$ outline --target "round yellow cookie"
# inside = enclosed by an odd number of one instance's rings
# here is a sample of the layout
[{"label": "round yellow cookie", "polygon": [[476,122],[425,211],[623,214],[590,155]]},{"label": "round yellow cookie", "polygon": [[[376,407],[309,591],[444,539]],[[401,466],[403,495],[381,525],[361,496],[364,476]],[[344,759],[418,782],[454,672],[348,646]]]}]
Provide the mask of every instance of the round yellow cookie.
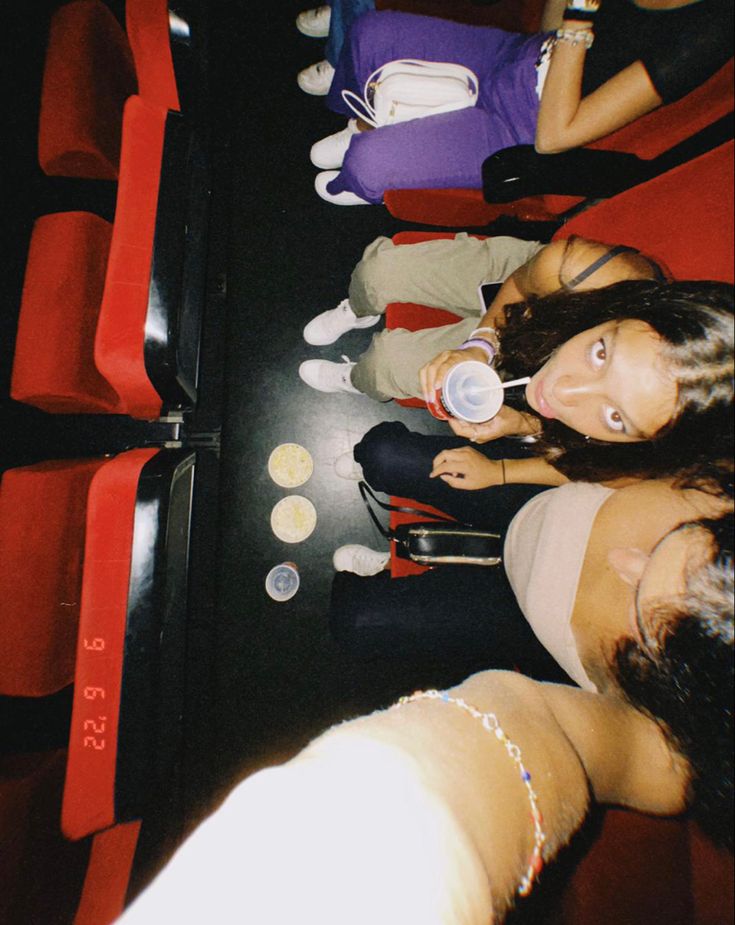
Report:
[{"label": "round yellow cookie", "polygon": [[304,484],[311,477],[313,470],[313,460],[308,450],[296,443],[285,443],[278,446],[271,452],[268,462],[268,472],[273,481],[278,485],[285,488],[293,488]]},{"label": "round yellow cookie", "polygon": [[275,535],[284,542],[291,543],[303,542],[315,529],[317,518],[316,510],[311,501],[301,495],[290,495],[280,500],[274,507],[271,513],[271,527]]}]

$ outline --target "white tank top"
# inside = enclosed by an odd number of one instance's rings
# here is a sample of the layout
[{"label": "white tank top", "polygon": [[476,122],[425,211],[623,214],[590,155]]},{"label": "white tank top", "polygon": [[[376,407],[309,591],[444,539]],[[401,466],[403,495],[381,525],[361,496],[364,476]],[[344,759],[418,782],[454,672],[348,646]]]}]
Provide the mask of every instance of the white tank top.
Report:
[{"label": "white tank top", "polygon": [[579,581],[590,533],[598,511],[613,490],[597,484],[576,482],[564,485],[542,493],[531,500],[514,517],[507,533],[504,550],[504,563],[509,580],[521,608],[538,639],[569,676],[584,689],[596,692],[596,687],[588,677],[580,660],[571,627],[571,619]]}]

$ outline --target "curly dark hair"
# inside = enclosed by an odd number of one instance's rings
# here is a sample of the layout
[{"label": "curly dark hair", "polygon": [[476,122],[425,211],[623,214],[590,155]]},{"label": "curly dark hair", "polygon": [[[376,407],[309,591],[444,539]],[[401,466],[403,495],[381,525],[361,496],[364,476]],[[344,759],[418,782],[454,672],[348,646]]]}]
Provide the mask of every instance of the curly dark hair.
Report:
[{"label": "curly dark hair", "polygon": [[619,686],[630,703],[660,724],[675,750],[687,759],[691,772],[688,795],[691,814],[716,844],[733,850],[733,708],[734,682],[733,636],[733,515],[729,514],[718,521],[707,521],[682,527],[701,526],[711,530],[718,550],[710,563],[688,576],[686,593],[677,599],[663,602],[649,616],[659,629],[650,647],[630,637],[621,640],[616,650],[613,667]]},{"label": "curly dark hair", "polygon": [[603,481],[622,476],[644,478],[675,477],[680,485],[732,492],[733,472],[733,363],[734,345],[732,285],[714,282],[661,282],[649,280],[629,280],[600,289],[581,292],[560,292],[505,307],[506,324],[501,330],[501,367],[514,376],[535,373],[563,343],[580,333],[601,324],[632,319],[647,323],[664,342],[663,359],[678,385],[677,409],[671,421],[649,440],[632,443],[608,443],[587,438],[558,421],[545,421],[537,448],[553,466],[573,480]]}]

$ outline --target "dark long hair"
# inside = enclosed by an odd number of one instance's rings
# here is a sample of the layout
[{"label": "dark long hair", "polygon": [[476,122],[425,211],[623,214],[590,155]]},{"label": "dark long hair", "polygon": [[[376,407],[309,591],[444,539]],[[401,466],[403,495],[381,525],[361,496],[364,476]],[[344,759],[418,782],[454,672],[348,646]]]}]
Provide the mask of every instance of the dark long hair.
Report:
[{"label": "dark long hair", "polygon": [[719,549],[712,562],[688,578],[686,594],[672,601],[663,602],[654,612],[654,622],[658,628],[651,647],[628,637],[618,644],[613,666],[619,686],[630,703],[659,723],[675,750],[687,759],[691,772],[688,795],[691,813],[711,839],[718,845],[733,849],[733,705],[734,683],[733,638],[733,514],[700,525],[712,530]]},{"label": "dark long hair", "polygon": [[513,376],[535,373],[564,342],[600,324],[634,319],[647,323],[663,342],[663,360],[678,386],[677,408],[671,421],[649,440],[632,443],[608,443],[587,438],[558,421],[545,421],[537,448],[553,466],[573,480],[602,481],[622,476],[647,478],[675,476],[681,485],[715,489],[724,487],[732,491],[733,422],[733,286],[714,282],[664,282],[631,279],[600,289],[581,292],[560,292],[505,307],[506,323],[501,332],[501,366]]}]

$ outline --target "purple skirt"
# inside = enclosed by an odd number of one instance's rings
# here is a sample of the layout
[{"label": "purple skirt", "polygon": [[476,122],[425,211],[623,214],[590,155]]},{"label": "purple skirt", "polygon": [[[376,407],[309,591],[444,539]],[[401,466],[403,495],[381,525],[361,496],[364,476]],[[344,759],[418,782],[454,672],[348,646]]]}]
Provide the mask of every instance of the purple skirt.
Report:
[{"label": "purple skirt", "polygon": [[331,194],[347,190],[371,202],[380,203],[386,189],[447,188],[480,188],[482,163],[493,152],[512,145],[534,143],[539,104],[536,88],[537,75],[535,66],[546,34],[525,35],[392,11],[366,13],[353,24],[338,63],[327,102],[331,109],[349,116],[351,112],[342,99],[341,89],[350,89],[361,95],[366,79],[377,68],[391,60],[409,58],[464,64],[476,73],[480,88],[477,107],[405,122],[354,135],[339,174],[327,187]]}]

